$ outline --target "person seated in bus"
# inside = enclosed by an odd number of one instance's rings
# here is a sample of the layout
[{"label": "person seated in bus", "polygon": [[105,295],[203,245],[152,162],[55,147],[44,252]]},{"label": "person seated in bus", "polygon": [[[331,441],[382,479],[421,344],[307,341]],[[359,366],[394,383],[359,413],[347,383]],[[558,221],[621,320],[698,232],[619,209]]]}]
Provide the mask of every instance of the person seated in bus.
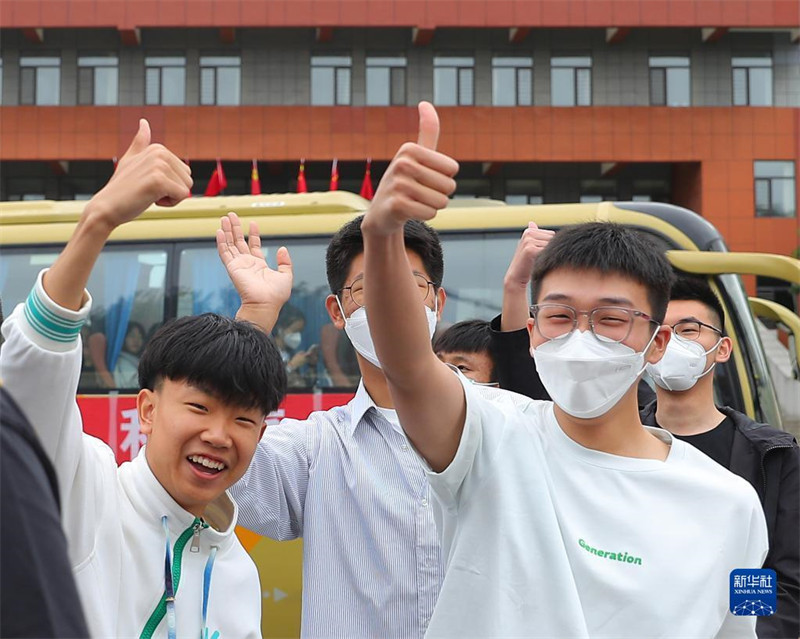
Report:
[{"label": "person seated in bus", "polygon": [[770,549],[763,567],[775,570],[777,575],[778,597],[776,614],[757,618],[758,637],[800,637],[800,454],[797,443],[791,434],[754,421],[745,414],[724,406],[717,406],[714,399],[714,378],[716,365],[729,361],[733,342],[724,333],[724,309],[706,280],[681,274],[673,285],[664,321],[673,331],[663,358],[655,364],[648,364],[647,369],[656,386],[657,400],[645,407],[641,414],[643,423],[664,428],[677,438],[691,444],[721,465],[747,480],[758,493],[766,518]]},{"label": "person seated in bus", "polygon": [[[491,321],[491,351],[496,362],[497,380],[501,388],[513,391],[531,398],[546,400],[550,397],[537,372],[535,362],[528,349],[529,336],[526,326],[530,316],[527,291],[531,281],[531,273],[537,256],[542,252],[554,235],[553,230],[541,229],[532,221],[523,232],[503,281],[502,313]],[[646,381],[640,380],[637,389],[637,399],[640,409],[655,400],[655,393]]]},{"label": "person seated in bus", "polygon": [[122,347],[115,365],[113,375],[116,388],[134,388],[138,386],[138,367],[139,359],[144,348],[146,331],[140,323],[131,320],[128,325]]},{"label": "person seated in bus", "polygon": [[313,344],[307,349],[300,348],[302,341],[302,333],[305,327],[306,321],[304,314],[294,306],[287,304],[280,311],[273,333],[273,337],[278,348],[286,368],[289,388],[311,388],[317,385],[317,377],[318,345]]},{"label": "person seated in bus", "polygon": [[81,329],[80,334],[82,347],[81,370],[78,387],[83,391],[94,391],[106,388],[105,383],[96,369],[91,353],[89,345],[91,330],[87,322]]},{"label": "person seated in bus", "polygon": [[325,323],[320,330],[320,350],[328,379],[331,386],[345,388],[356,387],[361,377],[355,350],[346,335],[332,323]]},{"label": "person seated in bus", "polygon": [[[285,391],[285,374],[279,354],[268,335],[254,325],[211,314],[179,319],[161,329],[147,346],[138,365],[142,388],[137,397],[138,421],[148,443],[134,460],[117,466],[112,450],[104,443],[83,433],[81,415],[75,400],[82,350],[78,334],[89,313],[92,299],[84,287],[110,233],[154,203],[171,206],[189,196],[192,182],[188,167],[164,147],[150,143],[149,125],[142,119],[139,130],[108,184],[89,201],[69,242],[50,269],[43,271],[25,303],[19,305],[1,327],[6,340],[0,355],[0,376],[32,423],[57,474],[69,555],[92,637],[261,637],[261,590],[256,567],[234,534],[238,510],[226,491],[245,472],[263,429],[266,415],[277,406]],[[285,302],[291,290],[291,274],[267,271],[253,275],[271,283]],[[244,297],[240,319],[258,319],[268,308],[253,309]],[[219,249],[228,251],[223,238]],[[231,269],[238,278],[244,271]]]},{"label": "person seated in bus", "polygon": [[[302,638],[354,637],[409,638],[421,639],[434,608],[442,577],[442,564],[425,465],[413,449],[398,422],[386,380],[372,346],[364,301],[362,216],[344,224],[330,241],[325,258],[330,293],[325,303],[332,324],[354,344],[362,379],[352,400],[345,405],[313,413],[305,420],[287,419],[267,428],[248,472],[231,491],[239,506],[241,525],[261,535],[280,540],[303,538]],[[445,302],[442,247],[434,229],[413,220],[404,228],[405,252],[414,269],[414,298],[411,305],[426,316],[428,344]],[[262,303],[270,304],[274,294],[264,286]]]},{"label": "person seated in bus", "polygon": [[488,321],[477,319],[458,322],[450,326],[435,337],[433,344],[433,351],[442,361],[458,369],[467,378],[477,383],[484,384],[497,385],[494,360],[490,351],[491,337],[491,329]]},{"label": "person seated in bus", "polygon": [[91,367],[95,372],[99,380],[99,388],[115,388],[115,384],[113,372],[108,369],[106,358],[108,340],[104,331],[105,320],[102,314],[99,314],[86,320],[90,330],[88,337],[86,340],[88,346],[85,347],[91,361]]},{"label": "person seated in bus", "polygon": [[521,406],[511,393],[474,385],[436,358],[427,339],[425,318],[417,305],[416,278],[403,247],[403,229],[409,220],[431,220],[455,189],[457,162],[435,150],[440,126],[433,105],[421,103],[419,142],[403,144],[385,173],[364,219],[365,306],[369,311],[369,327],[400,422],[413,445],[430,466],[429,481],[437,499],[437,516],[447,567],[440,595],[426,637],[746,637],[754,637],[755,620],[728,612],[731,570],[760,568],[768,550],[764,515],[752,486],[665,430],[641,426],[635,385],[646,364],[660,360],[672,332],[662,323],[673,275],[664,254],[642,235],[613,223],[584,223],[559,232],[535,261],[533,317],[527,322],[537,370],[553,402],[525,399]]}]

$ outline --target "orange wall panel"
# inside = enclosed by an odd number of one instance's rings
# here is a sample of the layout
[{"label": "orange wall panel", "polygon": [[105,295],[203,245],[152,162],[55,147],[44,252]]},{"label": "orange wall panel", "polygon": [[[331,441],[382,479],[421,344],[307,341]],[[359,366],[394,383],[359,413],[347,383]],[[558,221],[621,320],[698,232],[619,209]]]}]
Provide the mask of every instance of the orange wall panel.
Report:
[{"label": "orange wall panel", "polygon": [[[732,248],[789,252],[798,245],[798,219],[764,219],[754,217],[753,162],[759,159],[794,159],[800,172],[800,109],[718,108],[655,109],[648,107],[613,107],[565,108],[539,107],[496,108],[488,107],[457,108],[439,108],[443,131],[440,148],[462,162],[670,162],[674,165],[673,194],[675,202],[701,213],[725,233]],[[109,160],[123,153],[142,116],[150,120],[154,141],[163,143],[184,159],[260,160],[265,161],[331,160],[389,159],[403,142],[416,139],[417,113],[414,107],[371,108],[329,107],[5,107],[0,107],[1,160]]]},{"label": "orange wall panel", "polygon": [[800,8],[795,0],[635,0],[368,0],[141,0],[3,0],[0,4],[0,21],[5,28],[115,26],[122,29],[172,26],[223,27],[367,27],[396,26],[432,28],[443,27],[639,27],[740,27],[795,28],[800,25]]}]

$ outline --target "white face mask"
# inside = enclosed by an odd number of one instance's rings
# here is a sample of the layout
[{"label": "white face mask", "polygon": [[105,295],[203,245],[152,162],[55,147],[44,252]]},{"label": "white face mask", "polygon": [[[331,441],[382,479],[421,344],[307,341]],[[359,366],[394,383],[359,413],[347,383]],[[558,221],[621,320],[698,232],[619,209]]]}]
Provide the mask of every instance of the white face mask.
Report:
[{"label": "white face mask", "polygon": [[301,332],[292,332],[284,334],[283,339],[284,343],[289,349],[294,350],[298,348],[301,342]]},{"label": "white face mask", "polygon": [[706,370],[706,356],[719,346],[721,339],[709,350],[704,351],[702,344],[673,335],[667,346],[664,355],[660,361],[654,364],[647,364],[647,371],[651,376],[653,380],[660,388],[670,391],[686,391],[694,386],[698,380],[710,372],[714,368],[716,361]]},{"label": "white face mask", "polygon": [[556,405],[573,417],[588,419],[601,416],[615,406],[636,381],[644,369],[644,355],[655,337],[655,332],[642,352],[637,352],[622,343],[602,342],[596,339],[590,331],[582,332],[575,330],[568,338],[547,341],[531,351],[541,381]]},{"label": "white face mask", "polygon": [[[345,320],[345,331],[356,351],[376,367],[381,369],[381,365],[377,357],[369,328],[365,307],[360,307],[353,312],[350,317],[346,317],[343,309],[337,297],[337,302]],[[432,339],[437,323],[438,297],[436,300],[436,306],[435,311],[424,305],[427,320],[430,339]]]}]

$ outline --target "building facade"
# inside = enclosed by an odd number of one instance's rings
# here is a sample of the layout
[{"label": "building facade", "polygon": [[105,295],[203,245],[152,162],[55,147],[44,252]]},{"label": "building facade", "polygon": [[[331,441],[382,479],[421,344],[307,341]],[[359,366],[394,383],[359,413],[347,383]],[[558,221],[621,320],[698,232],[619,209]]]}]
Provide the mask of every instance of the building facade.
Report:
[{"label": "building facade", "polygon": [[309,189],[327,190],[332,158],[339,159],[340,188],[358,192],[366,158],[373,158],[373,177],[377,179],[400,144],[416,136],[416,102],[429,99],[438,106],[442,123],[441,149],[462,163],[457,197],[489,197],[513,203],[653,199],[688,207],[717,225],[733,249],[789,254],[798,247],[798,170],[800,162],[800,5],[794,0],[208,0],[5,0],[0,6],[0,200],[86,198],[107,180],[142,116],[150,119],[154,137],[191,163],[198,193],[202,192],[219,157],[228,177],[227,193],[248,193],[251,161],[258,160],[263,191],[294,191],[299,159],[305,158]]}]

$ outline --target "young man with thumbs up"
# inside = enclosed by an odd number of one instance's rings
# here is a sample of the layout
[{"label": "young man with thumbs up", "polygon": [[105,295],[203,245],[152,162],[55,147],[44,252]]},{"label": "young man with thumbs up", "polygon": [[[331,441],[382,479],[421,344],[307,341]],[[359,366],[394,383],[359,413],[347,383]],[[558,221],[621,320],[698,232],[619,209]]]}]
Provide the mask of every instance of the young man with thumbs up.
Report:
[{"label": "young man with thumbs up", "polygon": [[644,237],[617,224],[591,223],[559,231],[537,258],[529,344],[542,382],[553,402],[520,399],[507,393],[475,387],[436,358],[428,341],[421,311],[411,306],[415,287],[403,248],[401,229],[408,219],[431,220],[455,188],[456,162],[436,150],[440,122],[432,105],[421,102],[419,143],[403,145],[386,171],[362,225],[365,245],[365,306],[369,310],[371,332],[402,427],[431,468],[429,479],[436,497],[446,574],[427,637],[631,637],[755,637],[753,619],[729,613],[729,575],[733,569],[759,569],[767,552],[766,526],[757,495],[750,485],[667,432],[641,426],[635,385],[646,364],[660,360],[671,334],[662,324],[673,276],[664,255]]},{"label": "young man with thumbs up", "polygon": [[[137,135],[108,184],[90,200],[69,242],[51,268],[42,272],[29,296],[2,325],[5,342],[0,353],[0,375],[28,417],[56,471],[62,503],[62,515],[72,567],[92,637],[255,639],[261,636],[261,591],[256,567],[236,537],[237,509],[225,490],[245,473],[264,428],[266,414],[275,409],[285,393],[286,379],[280,355],[267,334],[251,323],[209,314],[182,318],[161,328],[148,343],[139,363],[138,419],[148,442],[135,459],[118,466],[108,445],[82,432],[82,420],[75,398],[81,364],[80,330],[89,313],[92,299],[84,287],[111,231],[135,218],[153,203],[169,207],[188,197],[192,183],[189,168],[169,150],[150,141],[150,125],[142,119]],[[217,239],[221,256],[243,297],[239,318],[271,324],[291,291],[291,266],[285,249],[278,252],[279,271],[271,271],[264,262],[253,264],[252,253],[260,252],[256,228],[251,230],[249,247],[239,230],[224,222]],[[254,281],[275,291],[273,305],[252,305],[248,292]]]}]

